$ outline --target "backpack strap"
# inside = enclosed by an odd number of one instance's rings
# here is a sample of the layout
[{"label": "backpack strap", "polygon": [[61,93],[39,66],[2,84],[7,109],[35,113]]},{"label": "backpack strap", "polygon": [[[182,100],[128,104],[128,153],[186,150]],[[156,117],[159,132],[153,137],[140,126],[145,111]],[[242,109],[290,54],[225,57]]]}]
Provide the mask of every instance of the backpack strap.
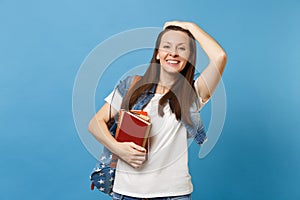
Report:
[{"label": "backpack strap", "polygon": [[[134,76],[132,80],[129,88],[128,91],[141,79],[141,76],[135,75],[137,76]],[[112,159],[110,165],[111,168],[116,168],[118,157],[114,154],[112,154]],[[109,116],[111,117],[111,106],[110,104]],[[124,96],[125,98],[126,93]],[[114,125],[116,126],[115,122]]]},{"label": "backpack strap", "polygon": [[141,76],[137,75],[136,74],[133,78],[133,79],[130,85],[129,90],[140,80],[141,80]]},{"label": "backpack strap", "polygon": [[[125,79],[131,78],[131,82],[129,88],[127,85],[128,89],[127,87],[126,89],[126,81],[123,82],[121,81],[120,83],[114,91],[111,101],[113,100],[115,93],[117,89],[117,88],[121,87],[125,87],[125,88],[124,88],[126,92],[130,90],[141,78],[141,76],[136,75],[132,77],[128,77]],[[108,125],[109,129],[114,124],[114,120],[115,119],[111,118],[111,105],[110,103],[109,112],[109,118]],[[119,91],[123,97],[123,99],[126,95],[126,93],[124,93],[122,94],[123,91],[120,91],[119,89]],[[125,82],[125,84],[123,83]]]}]

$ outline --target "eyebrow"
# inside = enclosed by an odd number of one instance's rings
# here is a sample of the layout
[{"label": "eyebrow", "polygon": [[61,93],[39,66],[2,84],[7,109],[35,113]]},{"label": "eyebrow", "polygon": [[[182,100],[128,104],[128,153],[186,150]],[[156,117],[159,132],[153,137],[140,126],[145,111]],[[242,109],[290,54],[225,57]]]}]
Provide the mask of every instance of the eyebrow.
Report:
[{"label": "eyebrow", "polygon": [[[178,45],[183,45],[181,44],[188,45],[186,43],[182,42],[177,44]],[[165,43],[172,44],[171,42],[164,41],[161,43]]]}]

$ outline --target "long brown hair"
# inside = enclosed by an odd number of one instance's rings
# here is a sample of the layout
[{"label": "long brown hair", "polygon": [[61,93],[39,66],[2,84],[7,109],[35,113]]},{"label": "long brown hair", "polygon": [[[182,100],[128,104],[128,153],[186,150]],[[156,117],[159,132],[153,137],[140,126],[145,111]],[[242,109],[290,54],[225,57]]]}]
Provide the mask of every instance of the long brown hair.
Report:
[{"label": "long brown hair", "polygon": [[143,93],[147,92],[155,86],[159,82],[160,72],[160,62],[156,58],[161,41],[162,36],[167,32],[171,30],[176,31],[181,31],[185,33],[189,36],[190,49],[190,53],[189,58],[185,67],[180,73],[184,77],[179,77],[178,81],[175,82],[170,89],[159,101],[158,112],[160,116],[164,116],[163,108],[168,102],[171,110],[176,115],[176,119],[179,120],[184,119],[188,124],[192,124],[189,114],[190,109],[192,102],[196,99],[194,84],[193,80],[194,76],[196,59],[196,44],[195,40],[193,36],[189,31],[177,26],[168,26],[159,34],[156,43],[152,58],[149,66],[145,73],[141,78],[127,93],[122,103],[121,108],[128,110],[131,109],[138,99]]}]

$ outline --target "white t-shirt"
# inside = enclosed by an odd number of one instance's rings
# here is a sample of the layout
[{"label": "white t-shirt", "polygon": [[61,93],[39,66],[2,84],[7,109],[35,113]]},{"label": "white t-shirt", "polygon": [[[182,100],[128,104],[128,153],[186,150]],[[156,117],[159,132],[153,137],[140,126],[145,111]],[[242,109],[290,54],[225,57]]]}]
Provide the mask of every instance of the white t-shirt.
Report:
[{"label": "white t-shirt", "polygon": [[[113,189],[113,191],[121,194],[134,197],[147,198],[183,195],[192,193],[193,187],[188,168],[188,146],[187,133],[186,129],[181,122],[177,121],[168,104],[163,108],[164,116],[162,117],[158,115],[158,101],[164,95],[160,94],[155,94],[143,111],[147,111],[150,117],[152,125],[150,133],[150,146],[148,155],[148,159],[141,168],[137,169],[133,168],[121,159],[118,160],[117,167]],[[113,102],[111,100],[113,92],[104,99],[109,103],[111,103],[112,107],[119,111],[121,106],[122,98],[119,92],[117,90],[114,95]],[[199,96],[199,98],[201,105],[200,110],[204,104]]]}]

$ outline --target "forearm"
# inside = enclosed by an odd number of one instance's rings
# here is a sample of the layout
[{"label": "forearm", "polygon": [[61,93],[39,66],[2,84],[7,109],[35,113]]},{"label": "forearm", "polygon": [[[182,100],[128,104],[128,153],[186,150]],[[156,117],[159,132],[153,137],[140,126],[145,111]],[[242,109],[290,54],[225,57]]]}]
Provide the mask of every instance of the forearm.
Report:
[{"label": "forearm", "polygon": [[[214,62],[215,65],[220,67],[224,67],[225,65],[220,64],[220,62],[224,62],[224,59],[226,59],[226,54],[222,47],[208,34],[202,29],[197,25],[193,23],[189,23],[188,25],[188,29],[192,34],[198,42],[199,44],[207,55],[211,62]],[[223,70],[223,69],[219,69],[221,73]]]},{"label": "forearm", "polygon": [[88,126],[88,130],[95,138],[95,139],[101,143],[112,152],[112,153],[117,154],[116,149],[117,151],[117,143],[118,143],[115,139],[111,134],[108,129],[105,121],[103,120],[97,120],[96,116],[94,116],[91,120]]},{"label": "forearm", "polygon": [[106,147],[114,154],[118,156],[118,157],[126,162],[130,165],[135,168],[142,166],[142,165],[146,159],[146,149],[140,146],[139,146],[132,142],[117,142],[113,136],[110,133],[107,127],[105,120],[101,119],[99,120],[98,121],[96,115],[90,122],[88,128],[88,129],[93,135],[96,139]]}]

